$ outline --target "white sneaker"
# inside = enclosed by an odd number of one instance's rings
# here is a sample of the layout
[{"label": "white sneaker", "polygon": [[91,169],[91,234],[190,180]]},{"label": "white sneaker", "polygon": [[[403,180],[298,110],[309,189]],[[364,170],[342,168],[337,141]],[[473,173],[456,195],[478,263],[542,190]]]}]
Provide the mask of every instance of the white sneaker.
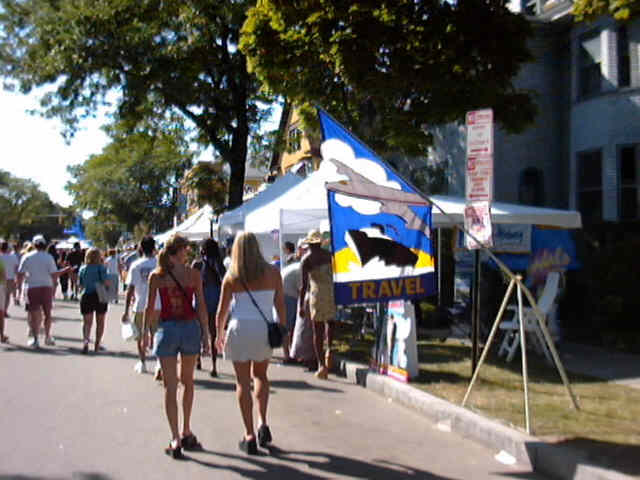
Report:
[{"label": "white sneaker", "polygon": [[50,346],[55,346],[55,341],[53,337],[46,337],[45,340],[45,345]]},{"label": "white sneaker", "polygon": [[134,367],[134,371],[139,374],[147,373],[147,371],[145,363],[141,361],[138,361]]},{"label": "white sneaker", "polygon": [[27,344],[29,347],[38,348],[39,346],[37,337],[33,336],[29,337]]}]

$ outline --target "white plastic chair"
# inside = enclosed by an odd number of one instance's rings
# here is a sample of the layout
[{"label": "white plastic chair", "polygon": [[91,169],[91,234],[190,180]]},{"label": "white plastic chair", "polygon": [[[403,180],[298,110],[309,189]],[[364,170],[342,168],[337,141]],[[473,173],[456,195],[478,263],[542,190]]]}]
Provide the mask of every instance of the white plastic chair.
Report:
[{"label": "white plastic chair", "polygon": [[[520,345],[520,338],[518,316],[518,307],[512,305],[506,308],[514,313],[512,319],[501,323],[499,328],[506,331],[501,345],[498,352],[499,357],[506,353],[506,361],[510,362],[518,349]],[[523,321],[526,332],[532,332],[533,336],[527,336],[527,339],[540,354],[543,354],[549,363],[553,362],[552,357],[539,324],[533,308],[523,306]],[[547,276],[542,293],[537,301],[538,307],[544,317],[545,325],[547,324],[548,316],[552,309],[559,290],[560,272],[550,272]]]}]

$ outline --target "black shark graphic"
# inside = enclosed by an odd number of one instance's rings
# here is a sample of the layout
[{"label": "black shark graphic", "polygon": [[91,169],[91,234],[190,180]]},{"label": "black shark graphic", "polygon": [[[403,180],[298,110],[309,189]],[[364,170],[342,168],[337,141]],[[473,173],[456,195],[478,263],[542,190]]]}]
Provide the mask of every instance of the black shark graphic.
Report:
[{"label": "black shark graphic", "polygon": [[357,230],[348,230],[347,241],[353,251],[358,255],[361,265],[363,266],[376,257],[380,258],[386,265],[394,265],[399,267],[414,266],[418,259],[418,255],[405,246],[393,240],[375,237],[370,237],[364,232]]}]

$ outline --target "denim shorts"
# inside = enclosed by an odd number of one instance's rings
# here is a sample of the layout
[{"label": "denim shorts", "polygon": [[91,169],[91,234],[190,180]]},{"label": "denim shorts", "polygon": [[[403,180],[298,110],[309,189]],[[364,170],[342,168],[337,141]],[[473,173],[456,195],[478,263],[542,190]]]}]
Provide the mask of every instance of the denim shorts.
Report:
[{"label": "denim shorts", "polygon": [[154,336],[154,354],[158,357],[164,357],[175,356],[179,353],[183,355],[195,355],[200,353],[201,349],[201,328],[198,320],[163,320],[159,322],[157,330]]}]

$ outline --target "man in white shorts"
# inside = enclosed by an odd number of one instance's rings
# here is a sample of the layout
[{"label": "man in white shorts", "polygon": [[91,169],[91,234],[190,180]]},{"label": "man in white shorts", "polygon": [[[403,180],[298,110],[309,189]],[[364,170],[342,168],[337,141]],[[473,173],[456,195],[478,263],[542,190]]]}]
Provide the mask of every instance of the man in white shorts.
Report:
[{"label": "man in white shorts", "polygon": [[139,359],[134,368],[137,373],[144,373],[147,371],[145,363],[146,359],[146,354],[144,342],[143,342],[145,335],[153,335],[156,325],[152,325],[145,331],[143,319],[147,301],[148,289],[148,280],[150,273],[157,267],[157,260],[154,255],[155,249],[155,240],[150,236],[145,236],[140,243],[140,248],[142,251],[142,257],[134,261],[128,271],[126,282],[127,286],[127,290],[125,302],[125,311],[122,318],[123,322],[129,321],[129,312],[132,301],[135,295],[135,303],[133,308],[134,314],[134,321],[139,333],[137,340]]},{"label": "man in white shorts", "polygon": [[14,294],[16,287],[16,279],[19,262],[17,256],[9,251],[9,243],[3,240],[0,244],[0,262],[3,263],[5,274],[5,299],[3,303],[0,303],[0,308],[4,308],[4,316],[9,318],[8,307],[11,295]]}]

